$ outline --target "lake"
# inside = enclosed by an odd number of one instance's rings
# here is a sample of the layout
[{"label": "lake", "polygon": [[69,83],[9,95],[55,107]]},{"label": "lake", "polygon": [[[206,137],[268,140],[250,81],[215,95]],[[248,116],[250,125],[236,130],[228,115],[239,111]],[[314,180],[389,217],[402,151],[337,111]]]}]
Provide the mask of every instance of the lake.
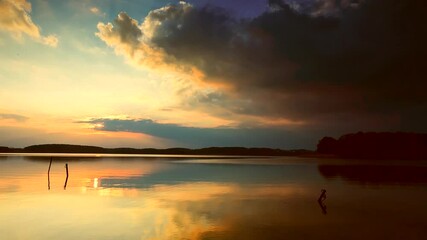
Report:
[{"label": "lake", "polygon": [[[39,154],[35,155],[0,155],[0,239],[315,239],[427,239],[427,163],[423,161],[380,161],[278,157],[173,156],[149,156],[73,154],[54,154],[48,179],[50,155]],[[317,202],[322,189],[326,189],[326,199],[322,202]],[[65,189],[66,171],[64,164],[68,164],[69,175]]]}]

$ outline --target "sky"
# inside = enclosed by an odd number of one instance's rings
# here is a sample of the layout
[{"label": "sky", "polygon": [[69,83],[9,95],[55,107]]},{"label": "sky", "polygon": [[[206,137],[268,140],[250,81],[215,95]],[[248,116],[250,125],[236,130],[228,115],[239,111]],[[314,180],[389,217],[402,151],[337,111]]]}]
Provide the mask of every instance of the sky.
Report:
[{"label": "sky", "polygon": [[392,131],[427,132],[427,84],[425,70],[427,66],[427,27],[423,1],[379,0],[197,0],[190,1],[136,0],[0,0],[0,146],[21,147],[35,144],[60,143],[120,147],[146,148],[230,146],[315,149],[318,140],[324,136],[337,137],[346,133],[362,131]]}]

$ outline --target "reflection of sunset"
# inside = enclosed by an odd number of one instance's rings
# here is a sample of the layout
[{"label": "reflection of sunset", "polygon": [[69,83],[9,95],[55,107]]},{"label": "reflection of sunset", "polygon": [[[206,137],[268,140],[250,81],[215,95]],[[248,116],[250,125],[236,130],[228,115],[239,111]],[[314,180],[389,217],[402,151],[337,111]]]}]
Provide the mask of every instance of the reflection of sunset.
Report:
[{"label": "reflection of sunset", "polygon": [[[47,176],[46,172],[47,162],[21,162],[22,168],[15,168],[16,172],[0,178],[0,191],[6,194],[14,189],[19,192],[6,198],[0,198],[1,225],[12,229],[19,225],[16,221],[23,218],[28,212],[41,223],[48,222],[50,228],[54,229],[71,222],[78,223],[82,226],[91,226],[86,232],[101,236],[114,236],[114,232],[119,232],[123,229],[128,229],[127,238],[160,239],[198,239],[207,232],[228,230],[227,221],[234,218],[222,211],[229,208],[222,205],[226,199],[232,203],[241,199],[253,199],[277,197],[298,193],[298,191],[287,185],[263,186],[252,186],[250,191],[236,183],[194,182],[184,182],[177,184],[155,184],[146,188],[123,188],[119,185],[112,188],[102,186],[103,178],[113,179],[117,178],[124,179],[143,176],[152,176],[157,172],[166,170],[174,166],[155,162],[139,161],[126,161],[125,165],[120,160],[112,161],[103,158],[102,162],[98,161],[68,162],[70,172],[69,185],[65,192],[61,187],[65,178],[63,166],[65,162],[53,162],[50,176],[52,189],[48,192],[46,187]],[[47,233],[41,226],[23,232],[24,239],[33,234],[45,239]],[[218,208],[217,212],[228,220],[222,223],[210,216],[210,207]],[[16,208],[5,208],[13,202],[24,201],[30,197],[31,201]],[[69,238],[77,238],[75,234],[70,232]],[[109,226],[107,231],[103,226]]]},{"label": "reflection of sunset", "polygon": [[[97,188],[99,187],[103,177],[128,177],[148,174],[160,169],[160,165],[154,164],[139,164],[138,162],[134,162],[134,166],[128,163],[125,166],[118,161],[104,161],[100,164],[95,165],[90,162],[68,162],[70,175],[68,183],[68,187],[85,188]],[[35,165],[28,162],[16,168],[14,173],[2,173],[2,177],[0,183],[0,194],[5,189],[9,189],[13,186],[21,191],[27,191],[31,192],[38,191],[44,191],[47,187],[47,174],[48,162],[37,162]],[[65,162],[59,161],[54,159],[50,173],[50,179],[52,188],[51,191],[59,190],[61,185],[63,185],[65,177],[65,171],[64,166]],[[25,179],[15,177],[14,175],[26,175]]]},{"label": "reflection of sunset", "polygon": [[[157,239],[161,240],[178,239],[281,239],[285,236],[291,239],[325,239],[331,231],[340,236],[344,236],[360,223],[368,221],[379,229],[373,233],[377,239],[383,239],[381,233],[387,229],[396,228],[401,221],[418,227],[427,213],[424,207],[426,196],[424,189],[413,186],[406,188],[371,188],[367,186],[360,187],[324,180],[308,162],[298,166],[291,157],[289,164],[257,165],[247,159],[239,163],[235,160],[223,160],[214,164],[200,162],[153,160],[138,158],[92,158],[91,162],[86,156],[68,161],[70,174],[67,189],[63,189],[65,177],[64,161],[54,160],[51,171],[51,190],[47,190],[47,171],[48,161],[27,157],[28,162],[16,157],[12,160],[0,161],[0,232],[2,239],[51,239],[60,235],[62,239],[93,239]],[[324,216],[316,201],[319,191],[319,186],[328,185],[328,197],[326,201],[328,216]],[[400,200],[396,195],[415,196],[421,200],[402,208],[394,208]],[[365,233],[361,230],[356,233],[356,239],[362,239]],[[368,208],[376,211],[367,212]]]},{"label": "reflection of sunset", "polygon": [[209,199],[213,197],[218,196],[225,194],[229,194],[236,191],[236,186],[229,184],[203,183],[185,183],[175,186],[170,186],[162,185],[154,186],[153,190],[157,199],[161,200],[174,201],[197,201]]},{"label": "reflection of sunset", "polygon": [[93,186],[94,188],[98,188],[98,178],[94,178],[93,182]]},{"label": "reflection of sunset", "polygon": [[268,198],[274,197],[275,198],[287,198],[293,196],[304,195],[309,194],[308,190],[301,187],[295,184],[293,185],[279,185],[275,184],[277,185],[270,185],[266,186],[264,185],[257,187],[255,187],[251,188],[251,191],[245,191],[245,189],[239,189],[237,190],[239,194],[240,195],[244,198],[247,199],[251,199],[255,198],[257,199],[261,197]]}]

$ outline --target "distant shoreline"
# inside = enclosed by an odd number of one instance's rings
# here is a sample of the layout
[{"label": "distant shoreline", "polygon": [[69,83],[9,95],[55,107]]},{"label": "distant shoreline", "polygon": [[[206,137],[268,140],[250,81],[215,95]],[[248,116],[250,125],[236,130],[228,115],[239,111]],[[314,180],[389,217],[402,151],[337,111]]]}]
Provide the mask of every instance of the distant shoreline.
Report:
[{"label": "distant shoreline", "polygon": [[303,149],[288,150],[268,148],[225,147],[212,147],[195,149],[183,148],[169,148],[165,149],[145,148],[138,149],[134,148],[106,148],[94,146],[63,144],[50,144],[34,145],[23,148],[18,148],[0,147],[0,153],[48,153],[52,154],[56,153],[77,154],[128,154],[175,155],[202,155],[237,156],[290,156],[301,157],[324,158],[361,159],[394,160],[427,160],[427,134],[419,133],[393,132],[360,132],[343,135],[337,139],[330,137],[325,137],[320,140],[315,151]]},{"label": "distant shoreline", "polygon": [[294,156],[315,155],[314,151],[302,149],[294,150],[287,150],[267,148],[256,148],[234,147],[213,147],[196,149],[180,148],[169,148],[165,149],[145,148],[140,149],[132,148],[106,148],[94,146],[63,144],[45,144],[41,145],[34,145],[23,148],[16,148],[0,147],[0,153],[7,153],[44,154],[42,153],[51,154],[115,154],[138,155],[144,154],[159,155],[212,155],[235,156]]}]

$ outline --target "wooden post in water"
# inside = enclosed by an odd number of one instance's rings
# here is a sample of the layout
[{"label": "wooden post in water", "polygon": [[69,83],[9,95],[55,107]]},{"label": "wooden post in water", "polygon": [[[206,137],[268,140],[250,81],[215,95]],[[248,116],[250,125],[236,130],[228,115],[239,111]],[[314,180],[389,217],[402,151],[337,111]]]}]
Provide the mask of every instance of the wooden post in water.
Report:
[{"label": "wooden post in water", "polygon": [[52,157],[51,157],[48,170],[48,190],[50,190],[50,172],[52,161]]},{"label": "wooden post in water", "polygon": [[66,178],[64,186],[64,191],[66,188],[69,174],[68,173],[68,163],[65,164],[66,172]]}]

